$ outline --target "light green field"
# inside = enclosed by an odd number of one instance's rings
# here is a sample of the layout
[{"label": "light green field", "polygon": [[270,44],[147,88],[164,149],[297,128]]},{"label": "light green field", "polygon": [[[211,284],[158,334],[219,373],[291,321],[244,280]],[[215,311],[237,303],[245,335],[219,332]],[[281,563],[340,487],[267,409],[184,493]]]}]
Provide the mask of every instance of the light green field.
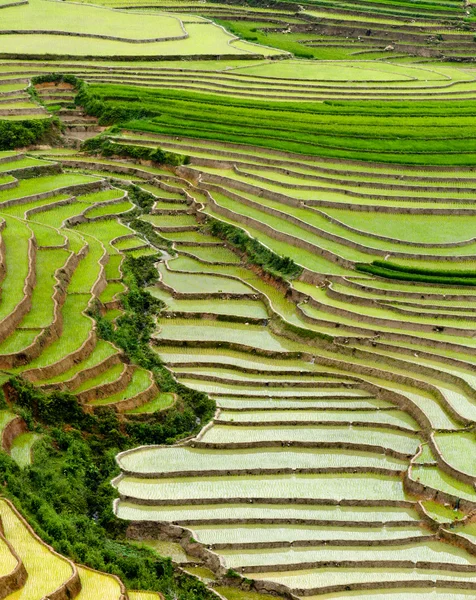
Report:
[{"label": "light green field", "polygon": [[233,315],[251,318],[268,319],[268,314],[264,305],[260,301],[232,299],[225,303],[209,300],[190,300],[176,299],[159,287],[151,287],[146,289],[155,297],[165,302],[169,311],[177,311],[195,313],[208,313],[224,315]]},{"label": "light green field", "polygon": [[4,242],[6,247],[5,258],[7,269],[7,273],[5,278],[2,283],[2,293],[0,301],[0,320],[6,317],[22,299],[25,280],[28,273],[28,255],[29,241],[32,236],[32,232],[25,223],[15,219],[8,219],[6,227],[1,233]]},{"label": "light green field", "polygon": [[107,205],[93,208],[87,211],[85,216],[89,218],[95,218],[103,216],[116,215],[123,213],[132,209],[134,205],[128,201],[123,201],[125,202],[113,203]]},{"label": "light green field", "polygon": [[17,565],[17,561],[4,541],[0,539],[0,576],[6,576],[14,570]]},{"label": "light green field", "polygon": [[87,359],[78,363],[68,370],[55,377],[41,381],[41,384],[58,383],[58,382],[67,381],[81,371],[94,366],[106,359],[110,356],[117,353],[117,351],[110,343],[103,340],[98,340],[94,349]]},{"label": "light green field", "polygon": [[13,413],[8,410],[1,410],[0,413],[0,433],[2,432],[5,427],[14,417],[14,413]]},{"label": "light green field", "polygon": [[[186,34],[175,16],[165,14],[151,14],[148,26],[144,29],[142,25],[146,20],[140,15],[111,11],[91,6],[64,6],[60,12],[56,7],[45,6],[44,0],[35,0],[28,7],[4,9],[6,15],[2,21],[2,25],[5,30],[12,29],[28,31],[34,31],[40,28],[46,31],[62,31],[73,34],[73,37],[66,35],[31,34],[27,35],[15,34],[3,35],[0,41],[0,52],[9,53],[13,46],[19,54],[52,54],[70,56],[151,56],[222,54],[259,54],[271,56],[282,53],[277,50],[244,42],[233,44],[233,36],[213,23],[188,23],[184,26]],[[117,39],[95,39],[92,46],[90,37],[77,37],[81,33],[91,36],[108,34]],[[151,39],[177,37],[182,38],[178,40],[146,42]],[[73,10],[76,16],[73,21],[68,21]],[[143,42],[131,44],[126,40],[137,40]],[[116,41],[122,38],[127,41]]]},{"label": "light green field", "polygon": [[40,435],[35,433],[25,433],[16,437],[13,442],[10,450],[10,454],[13,460],[22,468],[31,464],[32,460],[32,449],[34,444],[40,437]]},{"label": "light green field", "polygon": [[[104,35],[133,40],[145,40],[163,37],[183,36],[179,20],[173,16],[154,14],[145,19],[139,15],[128,12],[113,11],[89,5],[81,6],[73,3],[66,5],[49,3],[44,0],[31,0],[27,6],[7,8],[2,10],[2,21],[0,29],[4,30],[31,31],[39,30],[54,31],[76,34]],[[92,41],[86,40],[90,45]]]},{"label": "light green field", "polygon": [[150,506],[121,501],[119,504],[118,517],[133,520],[158,520],[175,521],[186,523],[191,520],[196,521],[211,519],[222,521],[224,525],[228,519],[242,519],[246,520],[261,519],[280,519],[287,522],[291,519],[297,519],[306,520],[315,525],[332,520],[344,523],[359,521],[365,525],[378,521],[393,527],[395,523],[403,522],[416,525],[419,517],[413,509],[383,506],[376,507],[368,506],[353,507],[349,506],[278,504],[271,504],[249,503],[245,505],[229,503],[204,505]]},{"label": "light green field", "polygon": [[439,490],[458,497],[474,501],[474,489],[469,485],[461,482],[434,467],[414,467],[412,471],[412,477],[417,481],[434,489]]},{"label": "light green field", "polygon": [[417,438],[404,433],[375,428],[366,427],[364,431],[357,428],[330,426],[279,426],[275,427],[255,426],[242,426],[238,427],[218,425],[206,432],[202,439],[203,442],[225,444],[232,443],[286,441],[297,441],[310,443],[319,441],[326,442],[338,441],[348,443],[361,443],[390,448],[402,453],[410,455],[415,453],[419,442]]},{"label": "light green field", "polygon": [[154,413],[161,410],[165,409],[171,406],[174,402],[174,395],[169,393],[160,393],[157,397],[145,404],[139,407],[126,411],[125,410],[125,414],[141,414]]},{"label": "light green field", "polygon": [[333,475],[298,475],[290,476],[284,475],[252,477],[244,476],[203,477],[199,479],[194,478],[154,479],[139,479],[131,477],[125,477],[116,485],[120,494],[145,500],[163,499],[218,498],[222,499],[239,497],[244,498],[277,498],[285,500],[289,498],[329,498],[340,499],[345,498],[367,500],[379,499],[394,500],[405,500],[400,479],[386,476],[352,474],[352,476],[331,474]]},{"label": "light green field", "polygon": [[235,525],[206,526],[194,525],[193,530],[198,540],[205,544],[217,544],[268,543],[273,541],[290,542],[309,540],[321,541],[326,540],[379,540],[384,545],[386,540],[404,539],[427,535],[429,531],[413,527],[399,528],[371,528],[333,527],[329,526],[324,527],[305,525],[298,526],[294,525],[268,525],[264,528],[256,525]]},{"label": "light green field", "polygon": [[72,569],[69,563],[53,553],[30,533],[6,502],[0,498],[0,513],[6,537],[13,546],[21,559],[28,573],[28,577],[25,584],[21,590],[10,594],[9,600],[36,600],[40,596],[47,596],[54,591],[64,582],[72,576]]},{"label": "light green field", "polygon": [[162,322],[160,326],[160,331],[153,336],[159,339],[164,339],[176,341],[188,340],[222,342],[228,342],[251,346],[279,352],[291,352],[300,347],[290,341],[279,338],[269,332],[263,327],[238,323],[230,323],[210,321],[209,322],[191,319],[183,320],[175,319]]},{"label": "light green field", "polygon": [[100,374],[93,378],[87,380],[79,386],[73,391],[76,393],[80,393],[93,388],[100,385],[104,385],[115,381],[119,378],[125,367],[123,363],[119,363],[111,367],[106,371]]},{"label": "light green field", "polygon": [[334,421],[357,422],[367,422],[385,425],[387,424],[400,426],[410,429],[418,429],[418,426],[410,416],[401,411],[396,411],[393,413],[386,411],[369,412],[356,410],[347,412],[343,411],[304,411],[294,410],[278,411],[280,410],[260,412],[257,413],[250,410],[249,412],[244,411],[239,413],[224,411],[220,414],[220,419],[229,422],[245,422],[266,424],[267,421],[278,421],[284,423],[288,421]]},{"label": "light green field", "polygon": [[[167,270],[164,264],[160,264],[158,268],[160,275],[161,273],[163,283],[178,292],[183,294],[202,293],[216,293],[248,294],[253,293],[253,290],[249,288],[246,284],[240,281],[224,278],[218,276],[198,274]],[[170,266],[175,268],[175,261]]]},{"label": "light green field", "polygon": [[101,302],[106,303],[116,299],[119,295],[125,291],[124,285],[120,282],[113,282],[108,284],[107,286],[100,296]]},{"label": "light green field", "polygon": [[114,219],[98,221],[79,225],[75,229],[82,234],[91,236],[96,238],[99,242],[103,243],[106,249],[109,254],[117,254],[117,249],[111,243],[111,241],[118,237],[131,234],[132,232],[129,228]]},{"label": "light green field", "polygon": [[[361,568],[357,569],[347,568],[335,568],[308,570],[271,572],[253,574],[254,579],[275,581],[293,588],[307,588],[312,589],[336,585],[344,585],[354,583],[364,583],[374,585],[377,590],[382,582],[402,582],[403,587],[408,580],[416,580],[427,581],[428,579],[442,581],[462,581],[467,580],[468,574],[451,571],[445,571],[417,569],[398,569],[385,567],[387,568]],[[451,598],[457,598],[460,590],[449,587]],[[435,596],[438,600],[449,597],[447,588],[444,595]],[[413,594],[413,587],[411,596],[406,592],[408,600],[420,597]],[[316,600],[323,597],[319,596],[305,596],[309,600]],[[466,600],[470,597],[463,593],[460,597]],[[373,599],[372,595],[359,597]],[[380,596],[387,600],[389,594]],[[402,600],[396,595],[397,600]],[[334,594],[334,598],[339,597]],[[393,589],[394,585],[389,587]]]},{"label": "light green field", "polygon": [[453,467],[472,476],[476,476],[476,467],[473,454],[473,449],[475,442],[475,438],[474,433],[465,432],[454,434],[435,434],[435,441],[442,454],[444,459]]},{"label": "light green field", "polygon": [[121,594],[121,588],[117,580],[109,575],[81,567],[78,567],[81,583],[81,590],[79,595],[75,597],[79,600],[95,600],[99,597],[103,598],[106,600],[117,600]]},{"label": "light green field", "polygon": [[369,548],[364,546],[356,547],[339,547],[303,548],[295,547],[291,550],[272,549],[262,550],[248,550],[244,551],[222,550],[221,555],[225,558],[226,564],[233,568],[240,566],[263,565],[281,565],[289,563],[300,563],[335,560],[335,561],[388,560],[411,560],[415,561],[420,560],[432,563],[445,562],[451,564],[474,564],[476,560],[463,550],[453,547],[441,542],[423,542],[418,544],[387,547],[383,544],[376,548]]},{"label": "light green field", "polygon": [[32,309],[21,322],[21,327],[28,328],[43,328],[49,325],[53,318],[53,312],[54,306],[52,297],[53,295],[53,286],[57,283],[54,275],[56,271],[62,267],[68,258],[68,252],[64,250],[46,250],[37,252],[36,268],[37,284],[34,289],[32,295]]},{"label": "light green field", "polygon": [[[62,336],[45,349],[38,358],[29,363],[27,369],[46,366],[55,363],[71,353],[79,349],[86,340],[92,327],[92,322],[90,318],[82,314],[86,309],[90,300],[90,296],[86,294],[78,294],[74,295],[68,295],[62,310],[64,323]],[[25,370],[25,367],[14,370],[19,371]]]},{"label": "light green field", "polygon": [[121,467],[138,474],[147,473],[163,473],[179,471],[196,471],[211,470],[224,471],[234,469],[271,468],[290,469],[331,467],[336,468],[348,466],[378,467],[399,469],[405,467],[405,461],[398,460],[391,457],[384,457],[363,452],[339,450],[330,455],[327,450],[294,449],[284,450],[279,448],[236,450],[217,450],[186,447],[187,448],[155,448],[139,450],[120,457]]},{"label": "light green field", "polygon": [[134,591],[128,591],[129,599],[132,600],[160,600],[161,596],[157,593],[150,592]]}]

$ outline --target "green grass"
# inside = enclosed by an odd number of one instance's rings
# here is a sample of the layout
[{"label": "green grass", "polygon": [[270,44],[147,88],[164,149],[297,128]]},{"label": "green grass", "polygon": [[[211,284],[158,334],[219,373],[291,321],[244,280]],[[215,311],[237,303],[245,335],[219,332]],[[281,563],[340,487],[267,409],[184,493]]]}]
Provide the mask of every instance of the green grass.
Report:
[{"label": "green grass", "polygon": [[101,302],[106,303],[111,301],[118,297],[121,293],[125,291],[125,288],[123,284],[119,282],[108,283],[108,285],[102,293],[99,298]]},{"label": "green grass", "polygon": [[34,289],[32,295],[32,309],[21,322],[20,326],[27,328],[42,328],[46,327],[52,322],[54,305],[52,300],[53,290],[56,280],[54,276],[55,272],[63,266],[68,257],[67,251],[61,250],[46,250],[37,252],[36,268],[37,284]]},{"label": "green grass", "polygon": [[117,203],[112,203],[108,205],[96,207],[92,209],[87,211],[85,216],[89,218],[96,218],[101,216],[118,215],[132,209],[134,205],[128,201]]},{"label": "green grass", "polygon": [[[0,164],[0,172],[7,172],[13,170],[22,169],[31,167],[44,166],[51,165],[52,163],[44,160],[40,160],[35,158],[30,158],[26,157],[18,160]],[[1,103],[0,108],[9,108],[8,105],[2,104]],[[18,108],[23,107],[18,103]],[[32,104],[31,107],[36,107],[36,105]],[[29,103],[26,107],[30,107]]]},{"label": "green grass", "polygon": [[124,194],[123,190],[117,189],[108,189],[103,191],[86,194],[81,195],[77,196],[77,201],[83,203],[93,204],[101,202],[106,202],[116,200],[122,198]]},{"label": "green grass", "polygon": [[10,454],[12,458],[19,466],[23,468],[31,464],[32,460],[32,456],[31,455],[33,446],[40,437],[40,435],[35,433],[25,433],[16,437],[13,442],[11,447]]},{"label": "green grass", "polygon": [[74,389],[74,392],[78,394],[80,393],[98,386],[108,384],[118,380],[125,368],[124,364],[121,362],[111,367],[106,371],[101,373],[95,377],[87,380],[78,387]]},{"label": "green grass", "polygon": [[99,179],[86,175],[65,173],[57,175],[48,176],[25,180],[21,180],[18,186],[9,190],[4,190],[0,191],[0,203],[10,200],[20,198],[34,194],[53,191],[65,187],[97,181]]},{"label": "green grass", "polygon": [[13,413],[8,410],[1,410],[0,413],[0,433],[1,433],[7,424],[15,417],[14,413]]},{"label": "green grass", "polygon": [[0,345],[0,354],[7,355],[19,352],[23,350],[32,344],[37,336],[41,333],[41,329],[25,330],[16,329],[13,333],[4,340]]},{"label": "green grass", "polygon": [[89,293],[99,276],[101,267],[99,261],[104,254],[104,250],[101,244],[94,238],[90,236],[84,237],[89,245],[89,250],[86,256],[81,259],[71,278],[70,284],[68,287],[68,293]]},{"label": "green grass", "polygon": [[120,240],[114,243],[115,248],[121,251],[125,251],[131,248],[134,248],[146,245],[146,240],[138,236],[134,236],[129,238]]},{"label": "green grass", "polygon": [[88,223],[80,225],[76,228],[81,234],[86,234],[95,237],[96,239],[104,244],[109,254],[117,254],[117,249],[111,245],[111,241],[120,236],[132,234],[129,228],[113,219],[101,221]]},{"label": "green grass", "polygon": [[28,255],[29,241],[32,235],[31,230],[27,227],[26,223],[12,218],[8,218],[6,227],[1,233],[3,239],[6,246],[6,256],[5,258],[7,270],[6,276],[2,283],[2,292],[0,302],[0,320],[10,314],[23,297],[23,289],[28,272]]},{"label": "green grass", "polygon": [[142,414],[153,413],[167,408],[173,404],[174,400],[173,394],[167,393],[160,393],[154,399],[147,403],[139,407],[125,411],[125,414]]},{"label": "green grass", "polygon": [[[108,106],[135,108],[157,114],[148,120],[136,120],[125,124],[128,129],[160,134],[179,135],[206,140],[235,142],[291,152],[332,157],[408,164],[471,165],[476,163],[476,137],[465,117],[472,108],[472,101],[435,102],[415,101],[410,103],[367,101],[330,101],[325,103],[249,100],[181,90],[177,91],[164,89],[146,90],[131,86],[93,84],[90,92],[105,99]],[[431,127],[437,114],[439,127]],[[459,135],[464,125],[464,136]]]},{"label": "green grass", "polygon": [[106,274],[106,279],[117,279],[121,277],[120,265],[121,265],[123,259],[122,255],[114,254],[109,256],[109,259],[107,263],[105,268]]},{"label": "green grass", "polygon": [[51,227],[58,228],[62,227],[64,221],[72,217],[82,214],[88,206],[85,204],[76,201],[62,206],[55,206],[50,209],[34,214],[29,218],[36,223],[40,223]]}]

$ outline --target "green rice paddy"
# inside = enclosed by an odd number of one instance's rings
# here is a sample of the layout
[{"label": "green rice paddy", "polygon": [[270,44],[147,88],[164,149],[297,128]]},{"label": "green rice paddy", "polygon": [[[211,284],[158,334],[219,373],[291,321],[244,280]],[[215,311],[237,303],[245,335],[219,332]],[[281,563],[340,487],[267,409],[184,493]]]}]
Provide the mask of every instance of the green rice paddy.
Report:
[{"label": "green rice paddy", "polygon": [[[63,441],[74,434],[94,451],[100,435],[102,465],[83,455],[80,464],[95,482],[88,495],[61,513],[62,492],[47,498],[40,488],[28,504],[7,482],[6,490],[49,543],[80,562],[108,573],[79,568],[80,600],[126,596],[114,572],[124,581],[130,600],[203,595],[201,580],[228,600],[266,600],[267,581],[284,586],[282,597],[363,600],[467,600],[474,595],[474,525],[469,522],[474,502],[475,357],[473,284],[476,279],[476,172],[474,17],[472,8],[452,0],[388,0],[260,6],[168,0],[109,0],[54,4],[41,0],[4,8],[0,2],[0,147],[0,236],[0,321],[14,320],[14,331],[0,330],[0,384],[22,373],[46,392],[80,394],[95,389],[83,430],[68,421],[58,430],[23,412],[29,428],[7,447],[23,481],[41,479],[40,457],[49,451],[55,461],[77,453]],[[72,574],[72,566],[33,538],[0,499],[4,530],[29,572],[24,588],[7,595],[8,600],[32,600],[49,596]],[[136,522],[131,529],[148,549],[184,565],[187,573],[161,583],[130,566],[143,550],[128,547],[114,518]],[[176,542],[141,529],[141,521],[182,525],[182,544],[198,542],[219,556],[223,569],[215,573]],[[52,73],[77,76],[81,84],[30,87],[31,77]],[[117,500],[102,514],[93,505],[106,491],[114,469]],[[101,133],[110,140],[102,154],[81,150],[79,143]],[[0,432],[15,417],[17,406],[9,393],[0,413]],[[101,542],[85,537],[81,524],[92,517]],[[0,543],[0,576],[12,569],[11,556]],[[405,476],[427,487],[425,495],[409,495]],[[51,333],[55,287],[62,314],[57,328]],[[69,280],[62,268],[73,253],[82,255]],[[8,149],[24,129],[30,133],[18,155]],[[172,153],[164,166],[148,159],[150,150]],[[204,416],[205,394],[217,405],[211,423]],[[35,283],[26,287],[29,251],[34,258]],[[462,537],[458,546],[438,534],[444,529]],[[222,576],[229,568],[239,573],[234,588]],[[51,123],[47,136],[34,141],[34,131]],[[69,148],[54,148],[60,128]],[[14,314],[25,296],[32,302],[20,316]],[[152,330],[149,353],[138,333],[147,334]],[[131,381],[123,380],[127,364],[134,364]],[[68,468],[58,476],[69,490]],[[165,309],[155,307],[150,295],[164,302]]]}]

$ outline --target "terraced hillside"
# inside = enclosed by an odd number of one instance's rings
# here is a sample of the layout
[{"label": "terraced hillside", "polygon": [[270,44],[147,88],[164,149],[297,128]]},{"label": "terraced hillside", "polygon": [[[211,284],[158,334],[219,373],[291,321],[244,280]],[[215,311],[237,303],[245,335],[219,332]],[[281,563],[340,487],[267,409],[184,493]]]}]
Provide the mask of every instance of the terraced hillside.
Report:
[{"label": "terraced hillside", "polygon": [[475,28],[472,4],[445,0],[317,1],[257,3],[108,0],[99,2],[0,1],[0,481],[0,598],[13,600],[117,598],[121,600],[266,600],[270,595],[287,599],[468,600],[476,595],[475,337],[476,236]]}]

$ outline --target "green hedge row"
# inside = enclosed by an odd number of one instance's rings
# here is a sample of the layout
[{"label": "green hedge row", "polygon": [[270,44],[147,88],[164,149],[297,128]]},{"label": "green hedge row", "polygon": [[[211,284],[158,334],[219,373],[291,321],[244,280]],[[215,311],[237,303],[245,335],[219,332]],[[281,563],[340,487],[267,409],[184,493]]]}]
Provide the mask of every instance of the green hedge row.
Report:
[{"label": "green hedge row", "polygon": [[302,267],[296,264],[291,258],[280,256],[268,248],[264,246],[256,239],[251,237],[241,229],[233,225],[208,217],[206,229],[211,235],[219,238],[225,240],[233,246],[246,254],[250,262],[261,267],[266,271],[273,275],[286,279],[293,279],[299,276],[302,272]]},{"label": "green hedge row", "polygon": [[123,144],[112,142],[109,138],[102,136],[90,139],[83,143],[81,147],[83,151],[101,155],[106,157],[117,156],[139,160],[149,160],[156,163],[177,166],[184,164],[189,161],[186,156],[175,153],[165,151],[159,148],[152,148],[128,144]]}]

